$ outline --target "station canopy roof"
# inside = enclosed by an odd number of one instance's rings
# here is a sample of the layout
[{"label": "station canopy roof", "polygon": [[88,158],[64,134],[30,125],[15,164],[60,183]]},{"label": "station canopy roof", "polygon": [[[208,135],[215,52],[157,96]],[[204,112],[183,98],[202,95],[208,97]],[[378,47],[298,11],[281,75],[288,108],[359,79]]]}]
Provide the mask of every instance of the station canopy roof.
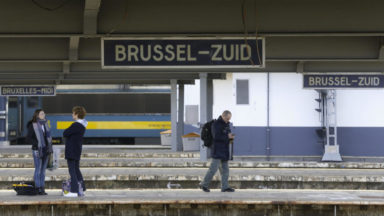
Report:
[{"label": "station canopy roof", "polygon": [[[334,1],[330,0],[279,0],[275,1],[251,0],[137,0],[0,0],[0,85],[10,84],[169,84],[171,78],[183,83],[190,83],[199,78],[199,72],[208,72],[208,77],[214,79],[223,79],[227,72],[384,72],[384,33],[383,14],[384,1],[380,0],[359,3],[347,0]],[[261,68],[240,70],[235,68],[197,68],[105,69],[101,68],[101,38],[106,37],[180,37],[190,37],[244,36],[256,37],[261,36],[266,38],[266,68]]]}]

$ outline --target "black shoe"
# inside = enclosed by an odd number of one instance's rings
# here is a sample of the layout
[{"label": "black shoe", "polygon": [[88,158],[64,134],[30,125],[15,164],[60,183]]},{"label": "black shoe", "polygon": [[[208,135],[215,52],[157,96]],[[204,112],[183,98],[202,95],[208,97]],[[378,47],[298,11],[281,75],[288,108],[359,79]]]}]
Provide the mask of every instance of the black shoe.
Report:
[{"label": "black shoe", "polygon": [[210,189],[206,187],[200,185],[200,189],[201,189],[205,192],[210,192]]},{"label": "black shoe", "polygon": [[39,188],[38,193],[38,195],[49,195],[45,192],[45,188]]},{"label": "black shoe", "polygon": [[221,192],[235,192],[235,189],[231,188],[225,188],[227,189],[222,189]]}]

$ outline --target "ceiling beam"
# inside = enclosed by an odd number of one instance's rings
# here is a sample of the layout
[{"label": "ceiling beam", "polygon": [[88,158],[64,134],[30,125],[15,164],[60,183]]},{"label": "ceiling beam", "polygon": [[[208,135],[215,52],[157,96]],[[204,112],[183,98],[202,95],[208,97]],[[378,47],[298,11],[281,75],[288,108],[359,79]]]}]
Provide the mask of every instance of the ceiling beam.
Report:
[{"label": "ceiling beam", "polygon": [[[200,78],[198,73],[144,73],[129,73],[109,72],[105,73],[99,72],[95,73],[85,72],[76,72],[65,75],[66,79],[104,80],[106,81],[111,80],[125,79],[138,80],[167,80],[171,79],[186,80],[193,80]],[[13,72],[0,72],[0,79],[40,79],[54,79],[63,74],[56,72],[25,72],[21,73]],[[215,73],[213,74],[209,74],[209,79],[225,79],[225,73]]]},{"label": "ceiling beam", "polygon": [[[0,84],[7,85],[43,85],[74,84],[126,84],[139,85],[137,84],[144,85],[169,85],[169,80],[138,80],[122,79],[108,80],[108,83],[102,80],[93,80],[71,79],[66,79],[59,83],[52,79],[33,79],[29,80],[23,79],[0,79]],[[185,84],[194,84],[194,80],[180,80],[180,83]]]},{"label": "ceiling beam", "polygon": [[[266,61],[269,62],[296,62],[300,61],[305,62],[380,62],[384,61],[384,59],[382,58],[309,58],[304,57],[300,58],[267,58]],[[0,59],[0,63],[59,63],[63,62],[80,63],[98,63],[102,61],[99,59],[83,59],[79,60],[79,59],[74,60],[62,59]],[[128,68],[126,69],[118,69],[121,70],[132,70]],[[384,46],[383,46],[379,49],[381,50]],[[170,68],[172,70],[173,70],[171,66]],[[384,53],[384,48],[383,50]]]},{"label": "ceiling beam", "polygon": [[71,69],[71,62],[79,60],[78,59],[78,52],[80,37],[76,36],[72,36],[69,40],[69,55],[68,57],[69,61],[64,61],[62,62],[63,74],[60,74],[57,79],[56,82],[57,84],[61,83],[62,80],[65,79],[65,76],[70,73]]},{"label": "ceiling beam", "polygon": [[[81,38],[89,38],[112,37],[244,37],[244,33],[227,33],[223,32],[211,33],[203,33],[199,34],[193,33],[161,33],[163,34],[155,33],[137,33],[115,34],[109,34],[87,33],[64,33],[60,34],[54,33],[33,33],[35,34],[27,33],[0,33],[0,38],[67,38],[77,36]],[[384,37],[384,32],[321,32],[317,33],[307,32],[286,32],[276,33],[262,32],[258,32],[257,36],[262,37]],[[256,35],[255,33],[250,32],[246,35],[249,37],[252,37]]]},{"label": "ceiling beam", "polygon": [[72,36],[71,38],[70,36],[69,45],[69,59],[72,63],[72,61],[77,61],[78,59],[78,52],[80,37],[78,36]]},{"label": "ceiling beam", "polygon": [[97,24],[98,14],[100,7],[101,0],[86,0],[85,3],[84,13],[83,26],[83,33],[88,35],[97,34]]}]

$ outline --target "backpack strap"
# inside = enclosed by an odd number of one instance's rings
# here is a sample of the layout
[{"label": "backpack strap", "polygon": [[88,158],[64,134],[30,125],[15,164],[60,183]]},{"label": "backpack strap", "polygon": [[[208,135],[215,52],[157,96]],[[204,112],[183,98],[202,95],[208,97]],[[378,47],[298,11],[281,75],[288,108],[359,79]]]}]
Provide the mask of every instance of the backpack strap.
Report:
[{"label": "backpack strap", "polygon": [[211,124],[211,133],[213,140],[215,137],[215,129],[214,124],[216,121],[216,119],[211,120],[212,123]]}]

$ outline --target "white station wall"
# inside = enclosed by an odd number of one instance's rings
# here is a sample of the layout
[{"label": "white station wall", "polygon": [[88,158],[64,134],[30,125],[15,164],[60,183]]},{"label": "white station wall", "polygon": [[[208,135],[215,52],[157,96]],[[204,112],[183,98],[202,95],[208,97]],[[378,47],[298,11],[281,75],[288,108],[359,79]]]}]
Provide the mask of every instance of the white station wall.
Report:
[{"label": "white station wall", "polygon": [[[184,106],[191,105],[198,105],[198,116],[197,118],[199,122],[200,120],[200,98],[200,80],[195,80],[195,84],[193,85],[185,85],[184,88]],[[186,117],[187,113],[185,111],[184,113],[184,119],[186,119]],[[186,109],[183,110],[186,111]]]},{"label": "white station wall", "polygon": [[229,110],[234,113],[235,104],[234,105],[233,78],[232,74],[228,73],[227,75],[227,79],[225,80],[214,80],[213,83],[213,118],[215,119],[225,110]]},{"label": "white station wall", "polygon": [[[229,73],[226,80],[214,80],[213,85],[214,87],[213,92],[214,96],[213,107],[213,118],[217,118],[224,110],[228,109],[233,113],[232,122],[237,126],[267,126],[267,73]],[[303,75],[295,73],[270,73],[270,126],[275,127],[319,127],[321,124],[319,120],[319,114],[314,110],[318,107],[318,103],[314,100],[318,97],[318,93],[314,90],[303,89]],[[384,90],[378,89],[373,90],[337,90],[337,124],[341,127],[384,127]],[[249,80],[249,105],[236,105],[236,79],[245,79]],[[199,83],[197,79],[196,85],[186,85],[185,90],[185,105],[199,105]]]},{"label": "white station wall", "polygon": [[[214,80],[214,107],[213,111],[214,115],[214,118],[217,118],[223,111],[227,109],[231,111],[233,115],[231,120],[235,126],[265,126],[267,122],[267,108],[266,104],[267,96],[267,77],[266,73],[235,73],[227,75],[227,80]],[[249,105],[236,105],[236,80],[242,80],[249,79]]]},{"label": "white station wall", "polygon": [[302,74],[290,73],[270,73],[270,126],[281,127],[304,127],[321,126],[321,123],[319,119],[319,113],[314,110],[318,107],[318,103],[314,100],[318,97],[318,93],[314,90],[309,90],[303,89],[303,78]]},{"label": "white station wall", "polygon": [[384,127],[384,90],[380,89],[370,90],[355,90],[337,90],[336,94],[337,102],[337,125],[343,127]]},{"label": "white station wall", "polygon": [[184,90],[184,101],[185,105],[199,105],[200,103],[200,80],[195,80],[195,84],[193,85],[185,85]]}]

